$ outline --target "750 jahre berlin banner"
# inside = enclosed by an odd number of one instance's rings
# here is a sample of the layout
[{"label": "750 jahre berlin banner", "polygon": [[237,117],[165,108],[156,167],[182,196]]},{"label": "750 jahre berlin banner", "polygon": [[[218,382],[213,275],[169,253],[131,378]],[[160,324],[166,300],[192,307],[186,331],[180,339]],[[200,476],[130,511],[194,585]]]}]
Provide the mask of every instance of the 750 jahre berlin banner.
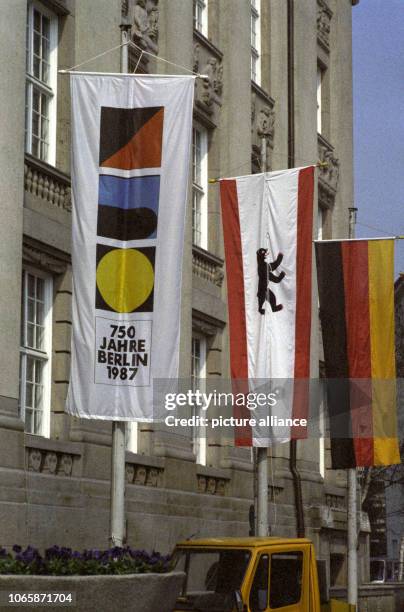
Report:
[{"label": "750 jahre berlin banner", "polygon": [[191,138],[194,77],[174,76],[86,74],[74,73],[71,78],[72,104],[72,180],[73,202],[72,239],[73,292],[71,376],[66,408],[69,413],[84,418],[152,421],[153,379],[174,379],[178,377],[181,287],[185,213]]}]

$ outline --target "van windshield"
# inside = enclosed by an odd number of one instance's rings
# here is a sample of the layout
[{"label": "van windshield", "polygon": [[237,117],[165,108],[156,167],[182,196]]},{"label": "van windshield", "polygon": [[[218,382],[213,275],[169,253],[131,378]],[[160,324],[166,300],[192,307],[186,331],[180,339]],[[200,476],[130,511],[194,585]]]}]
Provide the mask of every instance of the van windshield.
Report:
[{"label": "van windshield", "polygon": [[186,573],[180,599],[178,600],[176,610],[196,610],[214,612],[231,612],[234,608],[234,591],[241,589],[242,584],[251,555],[250,551],[241,549],[205,549],[177,548],[174,555],[175,569]]}]

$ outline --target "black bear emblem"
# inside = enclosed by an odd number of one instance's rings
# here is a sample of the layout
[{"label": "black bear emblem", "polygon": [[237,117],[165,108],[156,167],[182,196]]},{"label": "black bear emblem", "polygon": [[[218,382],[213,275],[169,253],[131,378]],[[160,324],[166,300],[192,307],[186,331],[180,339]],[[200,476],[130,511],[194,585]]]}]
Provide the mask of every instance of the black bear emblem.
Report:
[{"label": "black bear emblem", "polygon": [[276,270],[283,260],[283,254],[280,252],[274,262],[268,263],[264,260],[268,253],[267,249],[261,248],[257,251],[258,286],[258,290],[257,294],[258,300],[258,310],[260,314],[266,314],[263,306],[266,300],[270,303],[272,311],[275,312],[279,311],[283,309],[283,304],[276,304],[276,298],[274,294],[269,288],[269,281],[276,283],[280,283],[285,276],[285,272],[282,271],[278,276],[274,275],[272,271]]}]

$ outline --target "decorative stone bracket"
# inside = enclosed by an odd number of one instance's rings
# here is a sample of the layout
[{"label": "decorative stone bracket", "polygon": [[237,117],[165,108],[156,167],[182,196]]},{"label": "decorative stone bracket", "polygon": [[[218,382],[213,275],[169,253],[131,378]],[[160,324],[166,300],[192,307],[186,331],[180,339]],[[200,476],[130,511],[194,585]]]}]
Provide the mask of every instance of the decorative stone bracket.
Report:
[{"label": "decorative stone bracket", "polygon": [[125,465],[126,483],[131,484],[153,487],[162,487],[162,477],[165,469],[159,467],[127,462]]},{"label": "decorative stone bracket", "polygon": [[214,495],[221,496],[225,496],[227,487],[228,480],[226,479],[214,476],[210,476],[203,474],[197,474],[197,487],[198,493]]},{"label": "decorative stone bracket", "polygon": [[331,20],[333,13],[324,0],[317,0],[317,39],[319,44],[328,52],[329,50],[330,40]]},{"label": "decorative stone bracket", "polygon": [[333,146],[322,136],[318,134],[318,156],[320,163],[318,176],[319,178],[319,201],[323,208],[330,208],[334,205],[336,193],[337,193],[340,168],[339,160],[335,155]]},{"label": "decorative stone bracket", "polygon": [[[265,91],[253,83],[251,95],[251,123],[252,145],[252,165],[255,171],[266,171],[270,169],[271,165],[270,160],[270,156],[273,146],[275,119],[274,100],[265,93]],[[264,138],[266,146],[266,167],[262,169],[261,155],[262,157],[262,144]]]},{"label": "decorative stone bracket", "polygon": [[344,495],[338,495],[326,493],[326,505],[330,508],[335,509],[346,510],[346,500]]},{"label": "decorative stone bracket", "polygon": [[29,472],[66,477],[81,476],[81,465],[82,445],[78,443],[45,438],[25,433],[25,447],[26,469]]},{"label": "decorative stone bracket", "polygon": [[27,467],[28,471],[66,477],[71,477],[73,469],[74,456],[75,455],[63,452],[52,451],[36,448],[26,448],[27,458]]},{"label": "decorative stone bracket", "polygon": [[223,88],[223,77],[222,54],[212,43],[198,32],[194,30],[193,63],[193,71],[207,76],[205,79],[196,79],[195,102],[198,109],[204,113],[208,119],[216,123],[215,115],[220,107]]}]

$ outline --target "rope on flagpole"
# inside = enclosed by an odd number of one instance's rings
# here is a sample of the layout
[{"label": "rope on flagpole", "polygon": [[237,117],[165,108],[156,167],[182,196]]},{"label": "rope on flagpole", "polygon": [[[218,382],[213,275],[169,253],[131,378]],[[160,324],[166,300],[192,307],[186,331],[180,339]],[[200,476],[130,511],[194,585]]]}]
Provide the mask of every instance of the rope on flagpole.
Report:
[{"label": "rope on flagpole", "polygon": [[[308,165],[312,165],[317,167],[320,168],[326,168],[330,165],[326,162],[319,161],[315,164],[309,164],[308,162]],[[214,178],[208,179],[208,183],[210,184],[214,184],[218,183],[222,180],[226,178],[224,177],[218,177]],[[246,166],[246,164],[231,169],[229,172],[232,172],[240,169],[241,168]],[[250,164],[250,161],[246,163]]]},{"label": "rope on flagpole", "polygon": [[198,78],[205,79],[209,79],[209,76],[198,73],[186,67],[168,60],[164,58],[151,53],[143,49],[130,40],[125,42],[104,51],[94,56],[87,59],[86,60],[67,69],[62,69],[58,70],[58,74],[68,74],[75,71],[76,69],[123,47],[129,45],[140,51],[140,56],[135,68],[136,71],[143,55],[149,56],[155,59],[166,63],[188,72]]},{"label": "rope on flagpole", "polygon": [[135,74],[136,72],[138,67],[141,61],[142,57],[144,53],[143,50],[142,51],[139,56],[139,58],[136,64],[134,71]]},{"label": "rope on flagpole", "polygon": [[129,44],[129,41],[126,42],[106,50],[97,55],[90,58],[82,62],[67,69],[64,69],[58,70],[59,75],[60,74],[67,74],[75,70],[80,67],[89,63],[103,56],[116,50],[120,49],[124,46]]},{"label": "rope on flagpole", "polygon": [[205,79],[209,79],[209,75],[204,75],[194,71],[182,65],[176,63],[154,54],[144,50],[132,41],[128,41],[128,44],[135,48],[139,51],[145,55],[149,56],[156,60],[169,64],[180,69],[184,70],[193,75],[199,78]]}]

